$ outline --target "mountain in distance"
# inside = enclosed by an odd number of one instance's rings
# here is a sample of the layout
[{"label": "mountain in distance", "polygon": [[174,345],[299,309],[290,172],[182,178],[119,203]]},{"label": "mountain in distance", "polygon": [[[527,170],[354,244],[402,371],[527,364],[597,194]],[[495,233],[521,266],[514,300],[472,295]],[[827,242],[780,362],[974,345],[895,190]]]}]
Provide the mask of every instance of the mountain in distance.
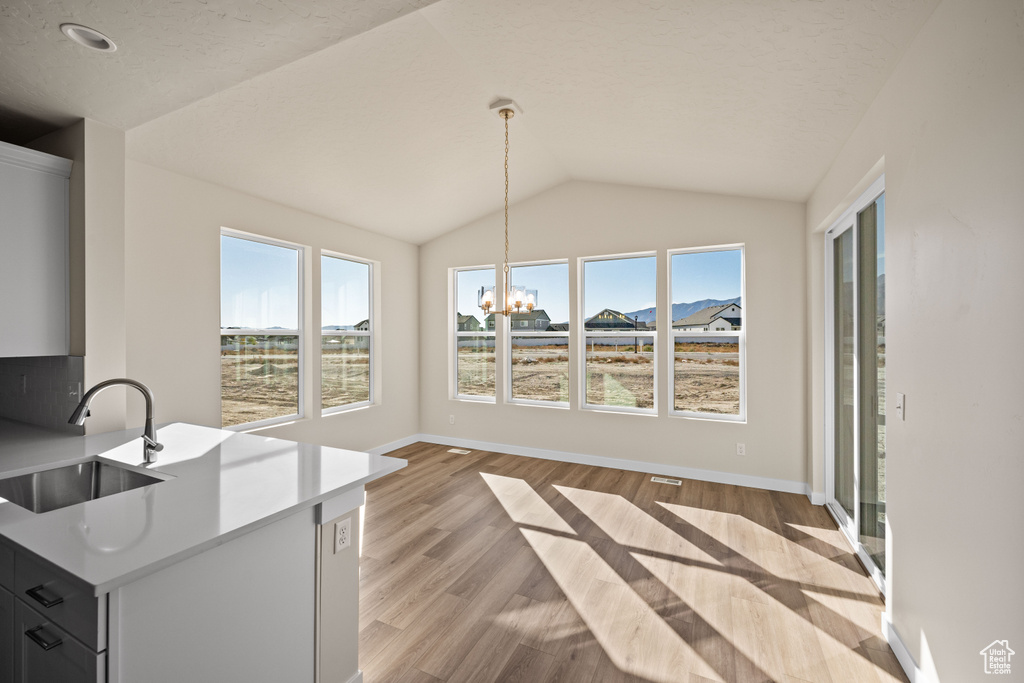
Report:
[{"label": "mountain in distance", "polygon": [[[699,311],[712,306],[731,304],[740,304],[740,297],[736,297],[728,300],[722,300],[706,299],[694,302],[684,303],[677,303],[672,305],[672,322],[688,317]],[[635,317],[641,322],[654,322],[656,314],[655,309],[646,308],[635,311],[622,313],[631,319]]]}]

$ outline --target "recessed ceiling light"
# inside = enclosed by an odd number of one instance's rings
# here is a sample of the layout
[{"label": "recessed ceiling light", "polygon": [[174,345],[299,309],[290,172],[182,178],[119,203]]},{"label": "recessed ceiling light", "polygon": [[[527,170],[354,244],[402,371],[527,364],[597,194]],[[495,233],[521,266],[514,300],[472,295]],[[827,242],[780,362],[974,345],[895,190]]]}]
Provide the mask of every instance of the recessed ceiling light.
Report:
[{"label": "recessed ceiling light", "polygon": [[88,27],[72,23],[65,23],[60,25],[60,28],[65,35],[74,41],[90,49],[103,52],[115,52],[117,48],[113,41],[101,33]]}]

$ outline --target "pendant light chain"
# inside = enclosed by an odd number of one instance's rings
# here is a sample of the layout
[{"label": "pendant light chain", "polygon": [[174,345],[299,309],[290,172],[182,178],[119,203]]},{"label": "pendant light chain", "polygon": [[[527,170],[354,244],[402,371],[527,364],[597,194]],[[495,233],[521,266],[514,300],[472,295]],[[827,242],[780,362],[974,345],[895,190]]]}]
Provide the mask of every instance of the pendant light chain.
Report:
[{"label": "pendant light chain", "polygon": [[504,293],[503,312],[508,316],[510,309],[509,295],[510,291],[509,272],[509,239],[508,224],[509,202],[509,175],[508,170],[509,148],[509,112],[502,112],[505,124],[505,158],[504,163],[505,185],[505,204],[504,208],[505,234],[505,251],[503,271],[504,275]]}]

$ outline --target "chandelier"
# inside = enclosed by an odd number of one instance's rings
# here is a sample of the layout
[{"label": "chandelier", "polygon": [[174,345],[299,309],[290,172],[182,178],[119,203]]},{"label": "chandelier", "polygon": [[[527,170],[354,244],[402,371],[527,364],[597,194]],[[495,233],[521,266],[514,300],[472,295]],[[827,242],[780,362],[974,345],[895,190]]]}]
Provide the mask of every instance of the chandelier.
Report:
[{"label": "chandelier", "polygon": [[503,303],[500,307],[493,287],[482,287],[479,294],[479,305],[487,315],[491,313],[510,316],[514,313],[533,312],[537,302],[537,291],[520,287],[514,287],[511,282],[509,262],[509,173],[508,169],[509,149],[509,120],[513,118],[518,107],[512,100],[500,99],[490,105],[490,109],[495,112],[504,120],[505,138],[504,173],[505,184],[504,203],[504,228],[505,246],[502,276],[502,299]]}]

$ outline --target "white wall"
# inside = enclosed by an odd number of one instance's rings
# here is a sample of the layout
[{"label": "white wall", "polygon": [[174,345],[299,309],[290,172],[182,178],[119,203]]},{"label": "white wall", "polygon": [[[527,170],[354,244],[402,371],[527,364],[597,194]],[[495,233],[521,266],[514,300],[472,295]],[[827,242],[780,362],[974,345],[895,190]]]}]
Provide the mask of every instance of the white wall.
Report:
[{"label": "white wall", "polygon": [[[512,207],[510,215],[511,261],[569,258],[570,283],[576,283],[578,257],[658,249],[659,279],[659,330],[669,330],[668,295],[664,274],[667,249],[745,242],[747,293],[744,309],[747,336],[748,420],[746,424],[668,417],[669,389],[663,379],[658,388],[659,416],[582,411],[575,407],[578,370],[570,369],[572,409],[496,404],[450,400],[447,308],[450,267],[500,264],[503,251],[503,215],[494,214],[421,246],[420,258],[421,302],[434,313],[421,316],[421,431],[428,434],[779,479],[800,484],[807,481],[806,460],[805,347],[804,208],[803,204],[572,181]],[[748,455],[736,456],[736,442],[745,442]],[[570,289],[570,306],[576,306],[575,284]],[[456,425],[449,425],[449,415],[456,416]],[[572,363],[577,358],[573,339]]]},{"label": "white wall", "polygon": [[[883,156],[886,179],[887,386],[890,405],[887,438],[887,508],[891,537],[887,610],[897,632],[925,673],[949,682],[984,680],[980,650],[994,640],[1005,639],[1019,654],[1024,645],[1024,549],[1019,528],[1024,477],[1024,358],[1019,349],[1024,330],[1020,299],[1024,279],[1024,4],[1008,0],[945,0],[927,22],[808,203],[808,226],[820,232],[844,208]],[[958,321],[994,321],[984,336],[957,334]],[[906,421],[895,421],[891,407],[895,391],[907,394]],[[819,306],[814,304],[811,331],[824,327]],[[1018,654],[1012,666],[1018,678],[1024,670],[1024,658]],[[809,252],[820,249],[820,235],[813,236]]]},{"label": "white wall", "polygon": [[[156,395],[156,421],[181,421],[220,427],[219,299],[220,295],[220,229],[227,227],[308,246],[306,276],[312,296],[306,298],[306,314],[314,330],[319,329],[319,261],[315,250],[324,249],[378,261],[377,275],[381,284],[377,333],[380,371],[376,380],[378,405],[321,418],[311,380],[319,371],[318,363],[306,362],[307,416],[293,423],[265,429],[262,434],[326,445],[364,450],[414,434],[418,429],[418,356],[415,350],[417,311],[417,247],[198,180],[129,160],[127,164],[125,267],[127,298],[127,369],[130,376],[150,385]],[[141,423],[143,405],[129,404],[130,425]],[[319,344],[319,338],[309,338],[304,346],[309,353]]]}]

